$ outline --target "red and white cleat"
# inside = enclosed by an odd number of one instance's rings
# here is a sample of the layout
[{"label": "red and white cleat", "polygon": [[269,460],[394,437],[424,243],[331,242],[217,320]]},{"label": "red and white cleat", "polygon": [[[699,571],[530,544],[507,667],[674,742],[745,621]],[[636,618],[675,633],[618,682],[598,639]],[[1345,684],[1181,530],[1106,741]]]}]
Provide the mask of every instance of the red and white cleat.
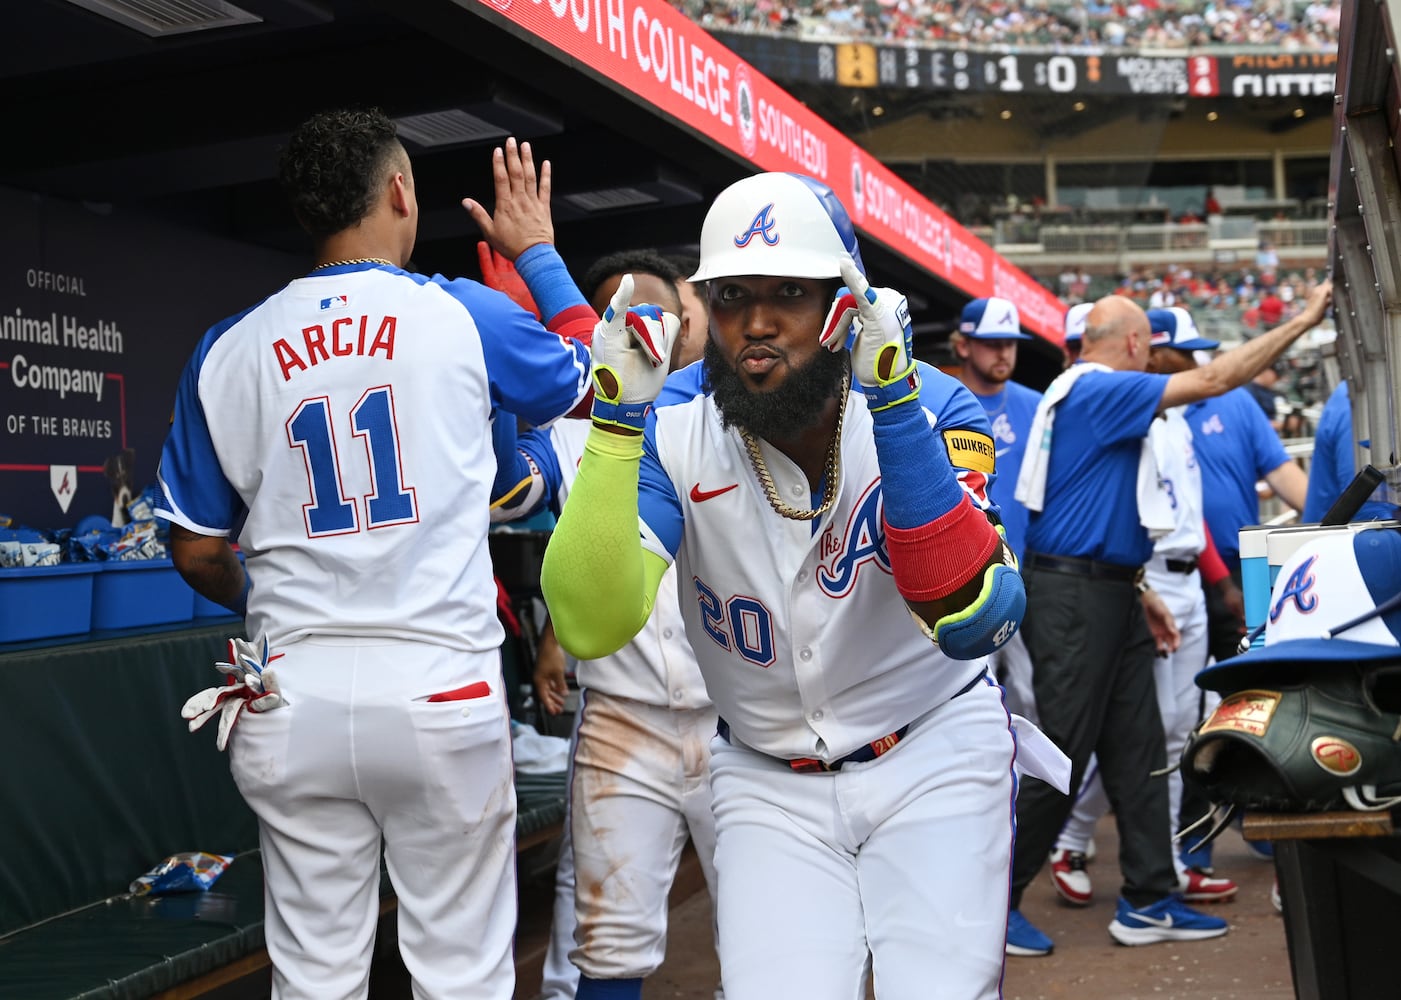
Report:
[{"label": "red and white cleat", "polygon": [[1076,906],[1088,906],[1092,899],[1092,884],[1086,869],[1086,855],[1081,852],[1073,852],[1062,849],[1057,849],[1051,853],[1051,873],[1055,890],[1066,902]]},{"label": "red and white cleat", "polygon": [[1215,877],[1194,868],[1187,868],[1179,878],[1179,887],[1184,900],[1197,903],[1225,901],[1234,897],[1239,889],[1231,879]]}]

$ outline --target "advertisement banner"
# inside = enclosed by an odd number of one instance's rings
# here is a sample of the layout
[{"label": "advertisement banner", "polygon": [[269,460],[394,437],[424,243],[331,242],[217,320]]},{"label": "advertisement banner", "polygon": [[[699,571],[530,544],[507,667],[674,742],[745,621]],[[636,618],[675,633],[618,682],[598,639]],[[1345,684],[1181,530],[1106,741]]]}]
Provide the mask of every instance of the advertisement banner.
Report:
[{"label": "advertisement banner", "polygon": [[[179,376],[199,337],[208,327],[272,292],[306,265],[298,260],[35,194],[0,188],[0,213],[7,221],[0,247],[0,515],[40,530],[70,526],[88,514],[111,518],[124,490],[135,494],[153,482]],[[196,267],[199,281],[181,281]]]},{"label": "advertisement banner", "polygon": [[[720,144],[759,169],[805,173],[828,184],[851,213],[863,236],[878,240],[973,297],[991,294],[995,264],[1011,274],[1022,274],[893,173],[750,64],[662,0],[458,0],[493,19],[504,18],[545,50],[562,54],[712,142]],[[1054,296],[1023,274],[1025,292],[1038,301],[1020,305],[1027,316],[1055,316],[1052,322],[1026,320],[1028,328],[1060,343],[1062,306]]]},{"label": "advertisement banner", "polygon": [[1223,95],[1234,98],[1315,97],[1329,97],[1334,94],[1337,59],[1336,53],[1274,53],[1261,55],[1240,55],[1221,59],[1221,86]]}]

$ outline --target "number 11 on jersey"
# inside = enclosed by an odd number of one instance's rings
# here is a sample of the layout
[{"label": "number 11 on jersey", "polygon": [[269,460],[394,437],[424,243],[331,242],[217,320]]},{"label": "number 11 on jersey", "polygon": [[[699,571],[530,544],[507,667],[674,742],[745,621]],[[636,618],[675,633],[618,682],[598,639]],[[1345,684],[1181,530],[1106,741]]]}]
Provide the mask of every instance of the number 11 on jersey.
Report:
[{"label": "number 11 on jersey", "polygon": [[[303,400],[286,423],[289,445],[303,452],[312,502],[302,505],[309,538],[351,533],[361,530],[357,500],[345,497],[340,462],[328,397],[322,396]],[[401,455],[391,387],[386,385],[368,389],[349,412],[352,435],[364,439],[372,489],[365,498],[368,530],[418,521],[415,489],[402,481]]]}]

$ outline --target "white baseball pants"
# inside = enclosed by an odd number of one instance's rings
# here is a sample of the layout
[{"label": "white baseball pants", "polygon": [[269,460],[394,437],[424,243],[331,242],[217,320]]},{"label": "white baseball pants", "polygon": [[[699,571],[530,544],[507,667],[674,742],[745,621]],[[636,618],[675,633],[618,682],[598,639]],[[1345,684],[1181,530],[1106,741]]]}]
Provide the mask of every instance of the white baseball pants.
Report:
[{"label": "white baseball pants", "polygon": [[568,956],[575,966],[593,979],[645,978],[659,967],[665,956],[669,893],[688,837],[692,839],[713,899],[715,892],[715,827],[711,807],[709,748],[717,726],[714,707],[675,710],[586,690],[573,761],[570,804],[573,869],[573,949]]},{"label": "white baseball pants", "polygon": [[[498,653],[467,653],[427,643],[317,636],[272,651],[287,707],[241,718],[230,742],[231,768],[237,785],[259,820],[266,879],[266,939],[273,966],[273,1000],[335,1000],[366,997],[378,913],[381,843],[398,899],[400,949],[420,1000],[510,1000],[514,986],[512,940],[516,924],[514,835],[516,809],[508,722]],[[427,696],[476,683],[489,685],[490,694],[470,700],[429,703]]]},{"label": "white baseball pants", "polygon": [[721,968],[727,1000],[772,1000],[783,996],[814,1000],[863,1000],[869,964],[880,1000],[928,1000],[934,991],[942,1000],[995,1000],[1003,969],[1014,808],[1012,735],[1000,688],[989,680],[920,717],[900,743],[876,760],[830,772],[798,773],[784,762],[716,737],[712,744],[712,783],[716,816]]}]

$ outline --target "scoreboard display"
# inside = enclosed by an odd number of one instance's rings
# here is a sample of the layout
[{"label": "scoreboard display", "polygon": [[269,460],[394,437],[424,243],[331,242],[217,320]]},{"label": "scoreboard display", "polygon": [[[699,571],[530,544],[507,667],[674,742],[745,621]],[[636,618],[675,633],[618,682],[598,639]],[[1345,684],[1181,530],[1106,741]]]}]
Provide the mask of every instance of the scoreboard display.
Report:
[{"label": "scoreboard display", "polygon": [[832,43],[751,34],[716,32],[714,37],[775,80],[858,88],[893,88],[960,93],[1057,94],[1084,96],[1182,96],[1191,98],[1304,97],[1332,95],[1336,63],[1336,53],[1289,53],[1229,56],[1199,55],[1165,56],[1133,53],[975,50],[947,47],[894,46],[860,42]]}]

